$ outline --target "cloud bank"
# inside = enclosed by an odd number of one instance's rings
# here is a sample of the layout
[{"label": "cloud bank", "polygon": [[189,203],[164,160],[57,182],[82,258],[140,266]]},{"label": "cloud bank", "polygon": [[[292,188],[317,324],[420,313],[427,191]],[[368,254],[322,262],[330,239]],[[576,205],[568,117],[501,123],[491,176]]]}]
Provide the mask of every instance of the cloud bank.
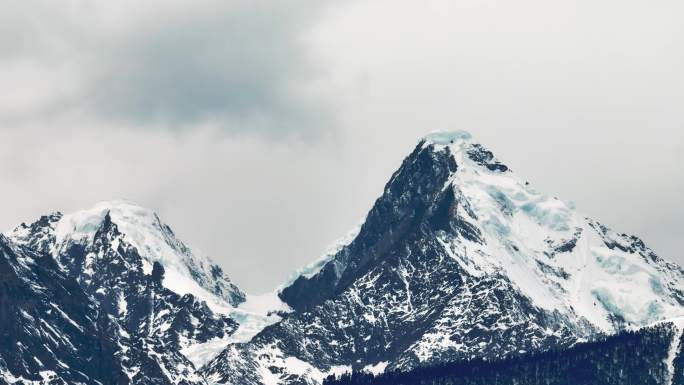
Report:
[{"label": "cloud bank", "polygon": [[240,0],[234,1],[203,1],[100,2],[78,1],[58,2],[31,0],[11,3],[11,12],[4,12],[0,19],[4,31],[0,40],[0,80],[14,91],[5,94],[0,104],[0,120],[6,124],[23,125],[42,120],[85,119],[129,128],[183,130],[202,125],[218,127],[229,134],[254,133],[278,138],[290,135],[305,137],[319,136],[321,130],[332,126],[332,107],[316,84],[324,70],[315,63],[307,46],[305,34],[324,5],[295,0],[268,2]]}]

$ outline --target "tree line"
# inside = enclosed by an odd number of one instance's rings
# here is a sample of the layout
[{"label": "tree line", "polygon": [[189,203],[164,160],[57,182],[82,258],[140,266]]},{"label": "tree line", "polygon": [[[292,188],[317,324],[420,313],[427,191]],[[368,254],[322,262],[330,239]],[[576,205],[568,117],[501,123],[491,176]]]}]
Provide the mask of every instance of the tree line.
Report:
[{"label": "tree line", "polygon": [[[376,376],[366,372],[356,372],[326,378],[323,385],[618,385],[662,385],[671,373],[666,363],[674,331],[669,323],[637,331],[626,331],[591,342],[579,343],[568,349],[532,353],[494,361],[488,361],[480,359],[464,360],[432,366],[419,367],[409,371],[389,371]],[[684,378],[675,378],[674,384],[684,384]],[[683,360],[678,355],[675,364]]]}]

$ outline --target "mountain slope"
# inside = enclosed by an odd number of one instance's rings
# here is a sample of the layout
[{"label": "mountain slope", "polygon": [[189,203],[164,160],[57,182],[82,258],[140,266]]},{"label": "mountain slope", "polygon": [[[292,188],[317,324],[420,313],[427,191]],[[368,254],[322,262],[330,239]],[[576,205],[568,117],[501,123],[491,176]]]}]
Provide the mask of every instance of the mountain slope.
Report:
[{"label": "mountain slope", "polygon": [[[127,202],[104,202],[91,209],[67,215],[57,213],[42,217],[31,225],[22,224],[5,238],[10,248],[26,251],[40,260],[52,261],[47,274],[67,280],[82,297],[74,305],[76,313],[91,311],[90,319],[103,320],[104,325],[95,332],[104,333],[111,343],[111,357],[102,359],[103,365],[112,367],[125,375],[115,380],[110,378],[100,383],[167,384],[206,384],[197,371],[201,359],[188,354],[205,345],[225,341],[225,346],[240,325],[228,315],[234,306],[245,300],[245,295],[223,275],[220,269],[207,258],[195,253],[176,238],[170,228],[162,223],[153,212]],[[79,358],[82,354],[71,349],[62,349],[58,356]],[[6,360],[18,359],[11,351],[6,351],[0,357]],[[69,338],[73,331],[57,328],[57,332]],[[36,349],[50,336],[36,339]],[[24,280],[27,272],[17,274],[18,280]],[[15,370],[8,367],[8,375],[16,376]],[[73,323],[75,327],[85,328],[81,321]],[[77,364],[71,371],[81,370]]]},{"label": "mountain slope", "polygon": [[124,375],[116,363],[116,341],[106,332],[111,323],[108,318],[96,310],[86,294],[75,281],[60,272],[51,256],[40,255],[11,243],[6,237],[0,234],[0,383],[46,383],[50,381],[63,381],[55,383],[117,383]]},{"label": "mountain slope", "polygon": [[502,384],[547,385],[605,385],[620,384],[624,385],[671,384],[673,370],[669,366],[669,345],[681,343],[678,324],[667,322],[634,331],[624,332],[597,341],[579,344],[567,349],[526,355],[506,360],[490,361],[474,360],[448,363],[437,366],[420,368],[405,372],[389,372],[375,377],[369,373],[344,374],[340,379],[326,379],[324,385],[352,385],[356,384],[375,385],[406,385],[419,383],[426,385],[479,385]]},{"label": "mountain slope", "polygon": [[477,357],[489,359],[559,348],[627,328],[635,328],[662,319],[684,315],[684,272],[677,266],[658,257],[637,238],[615,233],[601,224],[576,212],[572,205],[537,192],[464,132],[431,134],[422,140],[391,178],[354,239],[336,253],[310,267],[279,294],[296,312],[264,330],[248,343],[233,345],[202,369],[211,382],[237,384],[282,383],[287,384],[320,383],[327,373],[366,367],[404,369],[434,363]]}]

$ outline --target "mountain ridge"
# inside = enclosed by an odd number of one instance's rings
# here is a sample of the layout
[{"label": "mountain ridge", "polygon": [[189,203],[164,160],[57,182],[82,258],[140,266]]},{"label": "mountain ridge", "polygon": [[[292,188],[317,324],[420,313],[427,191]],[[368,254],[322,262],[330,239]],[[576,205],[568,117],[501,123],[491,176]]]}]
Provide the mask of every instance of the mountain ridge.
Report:
[{"label": "mountain ridge", "polygon": [[[460,360],[512,358],[526,354],[568,348],[582,342],[684,316],[684,269],[658,256],[639,238],[618,233],[577,211],[572,204],[540,193],[464,131],[432,133],[422,138],[390,178],[361,225],[320,258],[299,271],[274,292],[263,296],[246,295],[206,256],[184,244],[154,212],[128,201],[108,201],[71,214],[52,213],[0,235],[0,274],[12,285],[0,290],[0,328],[24,328],[12,335],[0,333],[7,346],[30,346],[20,354],[0,349],[0,383],[45,383],[162,384],[319,385],[328,375],[361,370],[382,371],[406,370]],[[671,374],[679,368],[681,346],[668,346]],[[101,357],[103,368],[91,367],[79,357]],[[52,349],[48,355],[34,353],[42,343]],[[43,288],[55,285],[61,288],[51,295]],[[68,301],[69,297],[80,298],[80,305]],[[53,330],[44,325],[59,325]]]}]

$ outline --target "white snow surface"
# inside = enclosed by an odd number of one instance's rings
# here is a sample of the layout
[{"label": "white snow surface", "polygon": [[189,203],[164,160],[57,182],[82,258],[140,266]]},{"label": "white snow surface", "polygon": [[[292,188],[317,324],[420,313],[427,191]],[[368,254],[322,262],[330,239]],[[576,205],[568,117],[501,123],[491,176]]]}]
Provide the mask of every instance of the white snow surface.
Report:
[{"label": "white snow surface", "polygon": [[247,295],[247,299],[237,307],[231,309],[229,315],[239,323],[239,327],[232,335],[221,338],[217,338],[203,343],[191,344],[187,344],[180,352],[185,356],[198,368],[210,361],[229,345],[233,343],[241,343],[250,341],[253,337],[266,327],[275,323],[281,320],[278,312],[288,312],[292,311],[286,304],[281,301],[276,292],[271,292],[260,295]]},{"label": "white snow surface", "polygon": [[363,371],[370,373],[376,376],[382,374],[385,370],[389,363],[387,361],[383,361],[373,365],[368,365],[363,368]]},{"label": "white snow surface", "polygon": [[[624,251],[617,247],[609,248],[603,240],[608,240],[628,248],[630,238],[610,230],[605,234],[598,230],[599,224],[576,211],[573,204],[539,193],[511,172],[492,171],[476,163],[467,154],[474,149],[470,134],[461,131],[452,133],[434,133],[424,137],[424,146],[433,145],[436,152],[448,148],[459,167],[449,181],[457,195],[461,195],[475,213],[477,219],[467,217],[469,221],[484,231],[485,244],[481,245],[461,238],[440,240],[446,249],[462,266],[475,275],[502,271],[539,307],[585,318],[600,329],[609,332],[614,331],[614,324],[609,317],[620,317],[630,326],[644,326],[658,320],[684,316],[684,309],[676,300],[671,288],[683,286],[684,282],[681,270],[675,265],[662,260],[653,261],[637,252]],[[549,245],[562,243],[577,237],[575,247],[569,252],[553,253]]]},{"label": "white snow surface", "polygon": [[276,291],[260,295],[247,295],[246,301],[231,310],[230,316],[240,324],[238,329],[231,337],[231,342],[248,342],[257,334],[266,327],[275,323],[281,320],[279,313],[287,313],[292,311],[288,305],[281,301]]}]

